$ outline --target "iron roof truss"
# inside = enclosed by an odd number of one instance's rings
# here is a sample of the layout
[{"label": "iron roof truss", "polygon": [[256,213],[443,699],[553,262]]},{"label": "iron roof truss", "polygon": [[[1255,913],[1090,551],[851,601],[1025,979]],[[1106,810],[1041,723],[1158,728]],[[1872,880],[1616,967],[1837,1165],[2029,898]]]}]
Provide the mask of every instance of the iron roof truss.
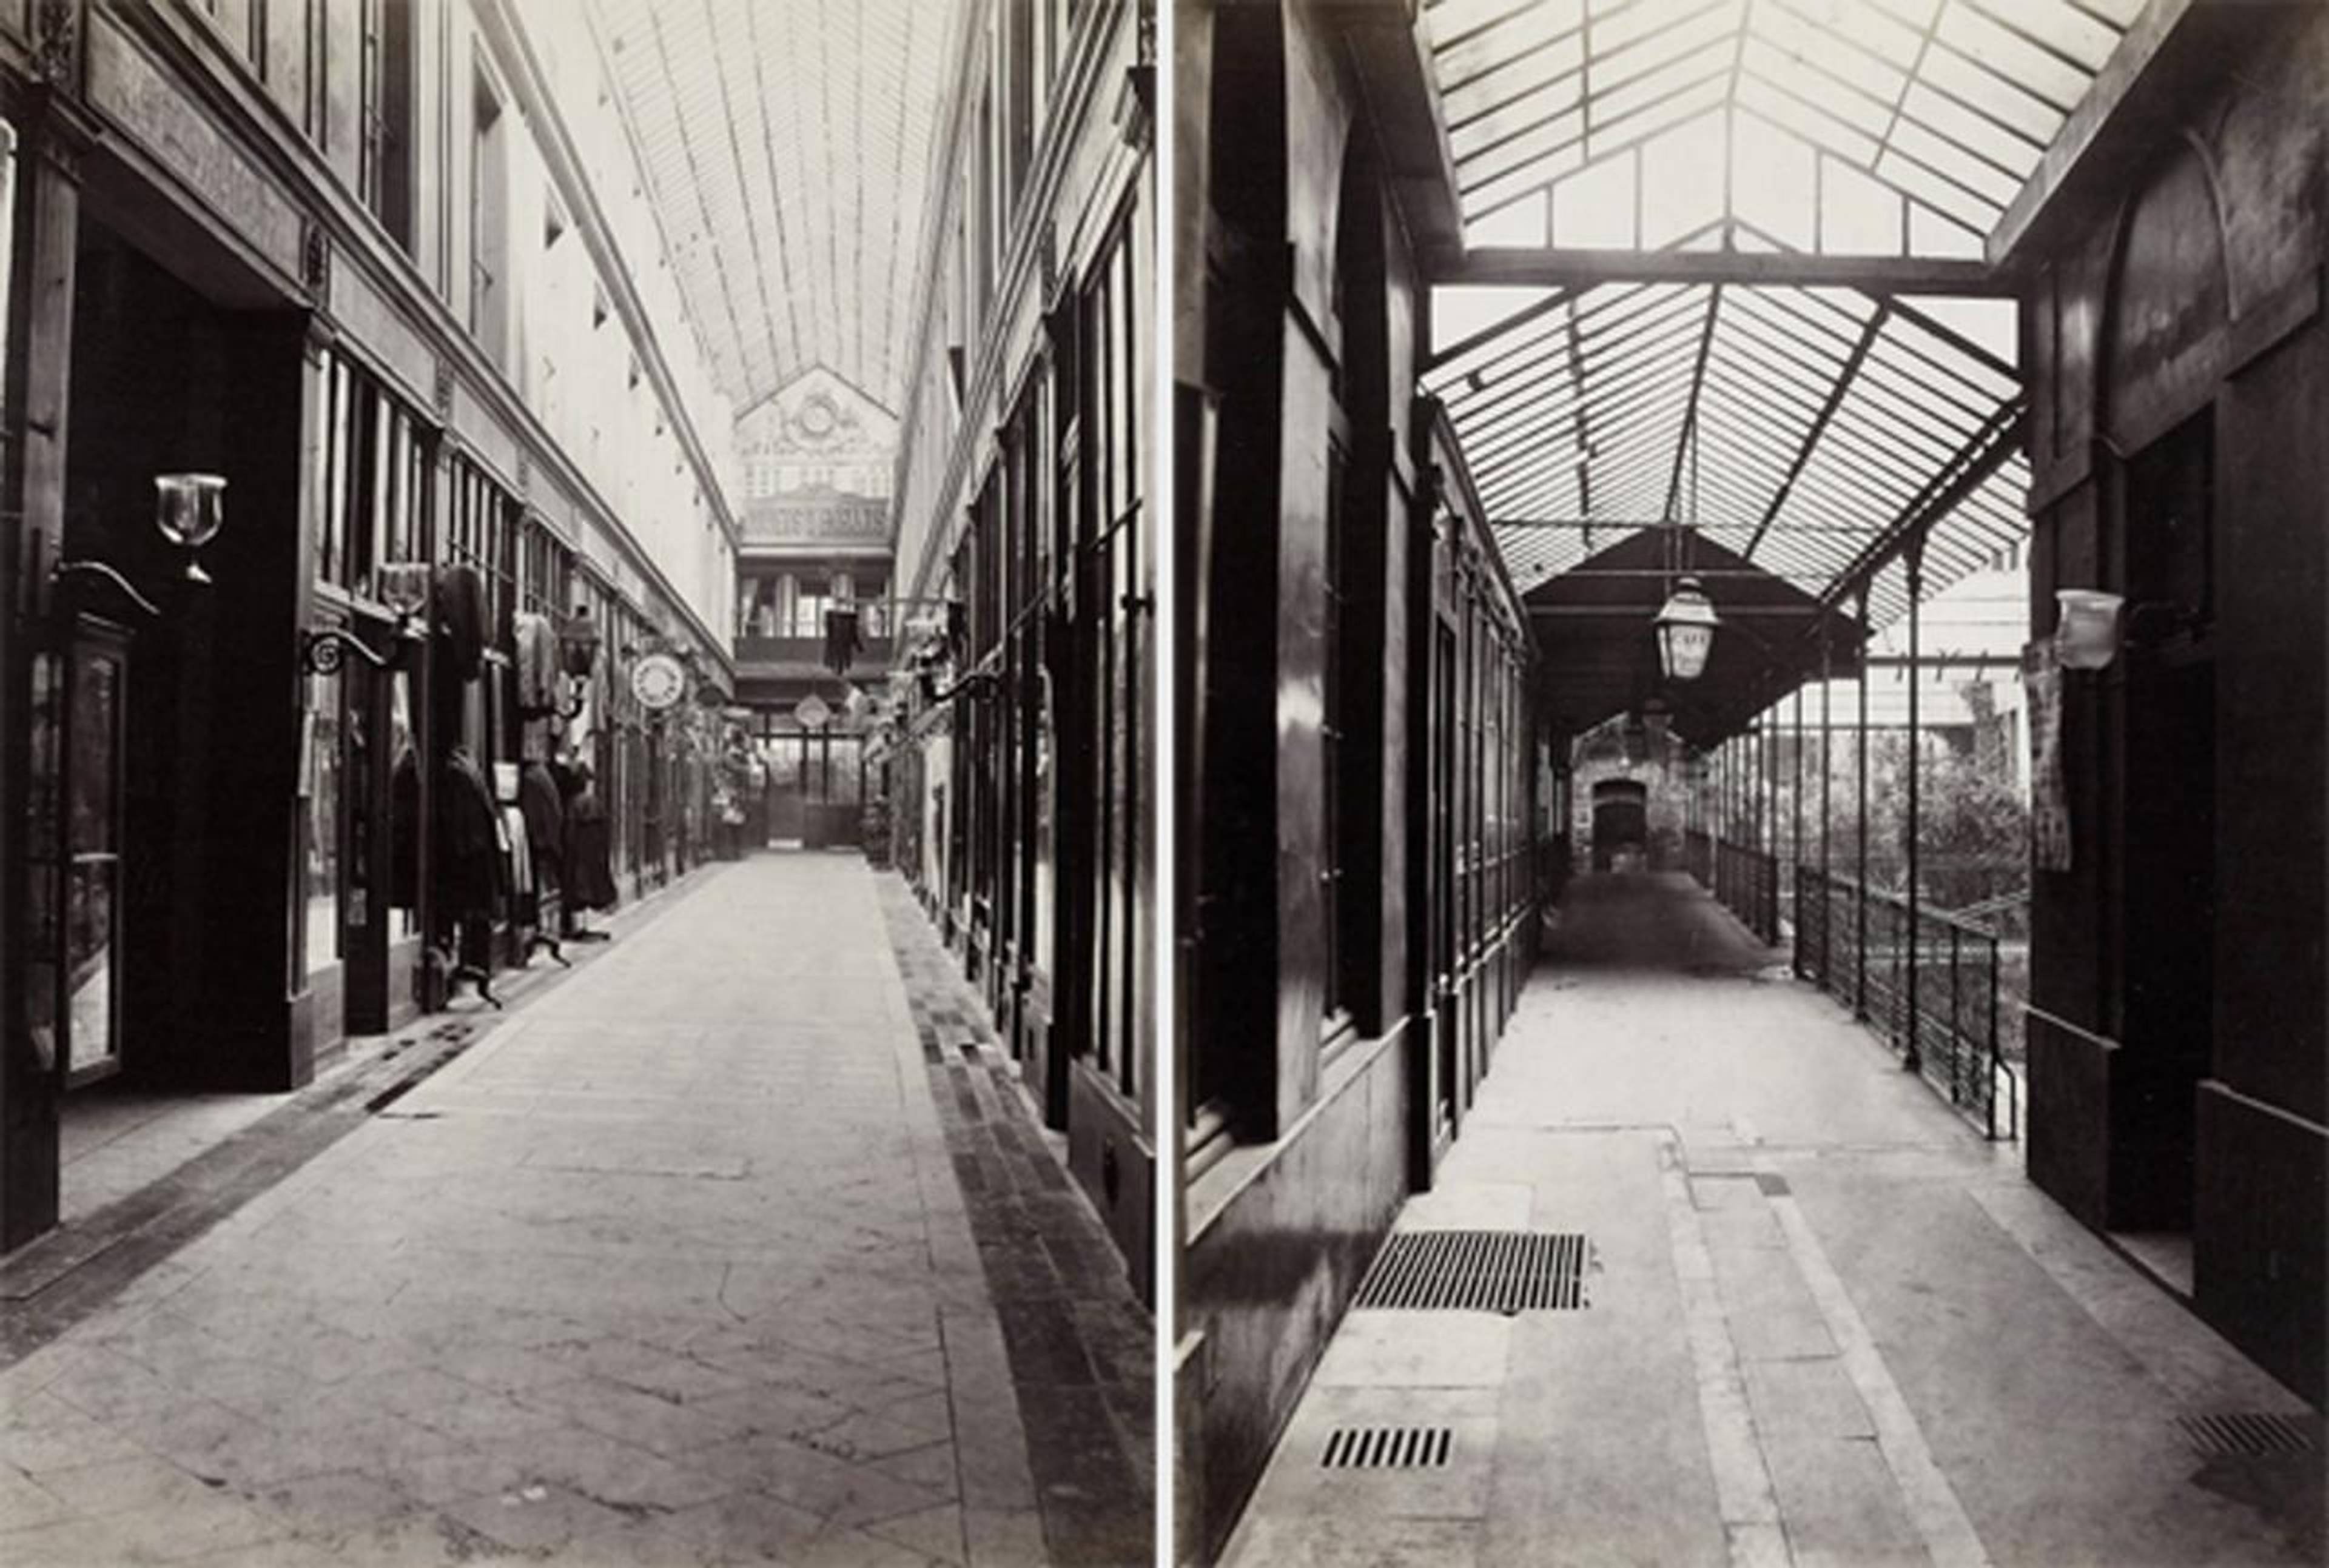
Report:
[{"label": "iron roof truss", "polygon": [[2145,0],[1429,0],[1424,25],[1465,227],[1463,245],[1429,258],[1433,283],[1495,303],[1429,360],[1425,387],[1441,399],[1516,587],[1528,595],[1642,530],[1678,524],[1830,611],[1864,593],[1875,625],[1906,613],[1906,575],[1887,566],[1912,545],[1924,550],[1926,593],[1936,592],[2022,535],[2028,469],[2016,446],[2023,410],[2008,277],[1985,261],[1984,245],[2143,9]]}]

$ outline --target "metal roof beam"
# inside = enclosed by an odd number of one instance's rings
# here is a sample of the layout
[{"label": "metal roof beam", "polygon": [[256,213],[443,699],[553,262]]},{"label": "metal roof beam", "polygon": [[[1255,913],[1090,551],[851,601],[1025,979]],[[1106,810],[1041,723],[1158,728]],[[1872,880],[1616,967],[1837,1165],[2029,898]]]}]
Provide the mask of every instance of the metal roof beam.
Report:
[{"label": "metal roof beam", "polygon": [[1430,283],[1449,286],[1506,286],[1576,288],[1611,283],[1636,283],[1854,288],[1879,297],[1892,295],[2013,296],[2018,285],[2014,276],[1985,261],[1953,258],[1697,251],[1693,252],[1540,247],[1482,247],[1429,257],[1426,268]]},{"label": "metal roof beam", "polygon": [[1889,313],[1881,307],[1869,318],[1860,340],[1834,380],[1827,398],[1815,418],[1742,553],[1750,559],[1793,493],[1794,487],[1845,398],[1860,369],[1882,330]]},{"label": "metal roof beam", "polygon": [[2004,405],[1958,449],[1957,453],[1835,579],[1821,597],[1822,606],[1839,606],[1862,584],[1872,586],[1874,578],[1893,558],[1926,534],[2020,449],[2027,410],[2025,403],[2018,399]]}]

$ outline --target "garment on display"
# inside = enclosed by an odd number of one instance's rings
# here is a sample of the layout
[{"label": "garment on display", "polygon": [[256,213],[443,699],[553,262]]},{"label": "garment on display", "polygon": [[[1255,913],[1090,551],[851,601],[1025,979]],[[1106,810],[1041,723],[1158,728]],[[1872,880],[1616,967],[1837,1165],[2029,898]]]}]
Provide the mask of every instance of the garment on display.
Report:
[{"label": "garment on display", "polygon": [[565,833],[563,864],[568,879],[566,892],[570,911],[612,910],[619,900],[611,869],[611,827],[597,790],[592,769],[585,763],[576,765],[567,771],[568,795],[564,815]]}]

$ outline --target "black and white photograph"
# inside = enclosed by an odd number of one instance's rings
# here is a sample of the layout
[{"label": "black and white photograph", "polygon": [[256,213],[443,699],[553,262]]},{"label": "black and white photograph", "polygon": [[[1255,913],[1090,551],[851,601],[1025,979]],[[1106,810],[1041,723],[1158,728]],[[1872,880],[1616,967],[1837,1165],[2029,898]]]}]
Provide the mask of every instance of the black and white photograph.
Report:
[{"label": "black and white photograph", "polygon": [[0,396],[0,1563],[74,1564],[1145,1564],[1155,1561],[1156,1026],[1156,536],[1148,521],[1156,290],[1155,27],[1137,0],[0,0],[5,375]]},{"label": "black and white photograph", "polygon": [[377,1568],[501,1563],[620,1568],[2321,1568],[2329,1535],[2329,0],[0,0],[0,1562],[11,1568]]},{"label": "black and white photograph", "polygon": [[2320,1563],[2323,1533],[2324,1064],[2324,538],[2329,538],[2329,333],[2321,301],[2329,188],[2329,7],[2241,0],[1435,0],[1422,5],[1183,0],[1174,12],[1173,418],[1180,1165],[1173,1394],[1177,1548],[1183,1562],[1308,1565]]}]

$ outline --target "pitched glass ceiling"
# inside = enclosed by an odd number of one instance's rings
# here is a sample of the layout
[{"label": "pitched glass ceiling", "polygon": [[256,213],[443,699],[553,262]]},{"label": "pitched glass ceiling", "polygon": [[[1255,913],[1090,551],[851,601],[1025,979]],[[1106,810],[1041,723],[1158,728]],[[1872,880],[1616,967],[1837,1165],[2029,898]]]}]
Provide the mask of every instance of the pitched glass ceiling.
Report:
[{"label": "pitched glass ceiling", "polygon": [[725,392],[740,414],[821,364],[891,409],[900,408],[935,138],[960,43],[955,0],[589,0],[609,82],[627,118],[687,302]]},{"label": "pitched glass ceiling", "polygon": [[[1436,0],[1424,20],[1468,248],[1660,250],[1980,260],[1985,242],[2143,6],[2145,0]],[[1449,347],[1425,380],[1445,400],[1517,586],[1524,591],[1636,527],[1686,521],[1817,596],[1860,572],[1878,541],[1928,521],[1928,590],[1937,591],[2021,533],[2027,471],[2012,436],[2022,405],[2011,302],[1882,296],[1853,288],[1733,284],[1606,283],[1553,289],[1441,288],[1434,324]],[[1877,578],[1871,615],[1882,624],[1907,606],[1899,572]]]}]

